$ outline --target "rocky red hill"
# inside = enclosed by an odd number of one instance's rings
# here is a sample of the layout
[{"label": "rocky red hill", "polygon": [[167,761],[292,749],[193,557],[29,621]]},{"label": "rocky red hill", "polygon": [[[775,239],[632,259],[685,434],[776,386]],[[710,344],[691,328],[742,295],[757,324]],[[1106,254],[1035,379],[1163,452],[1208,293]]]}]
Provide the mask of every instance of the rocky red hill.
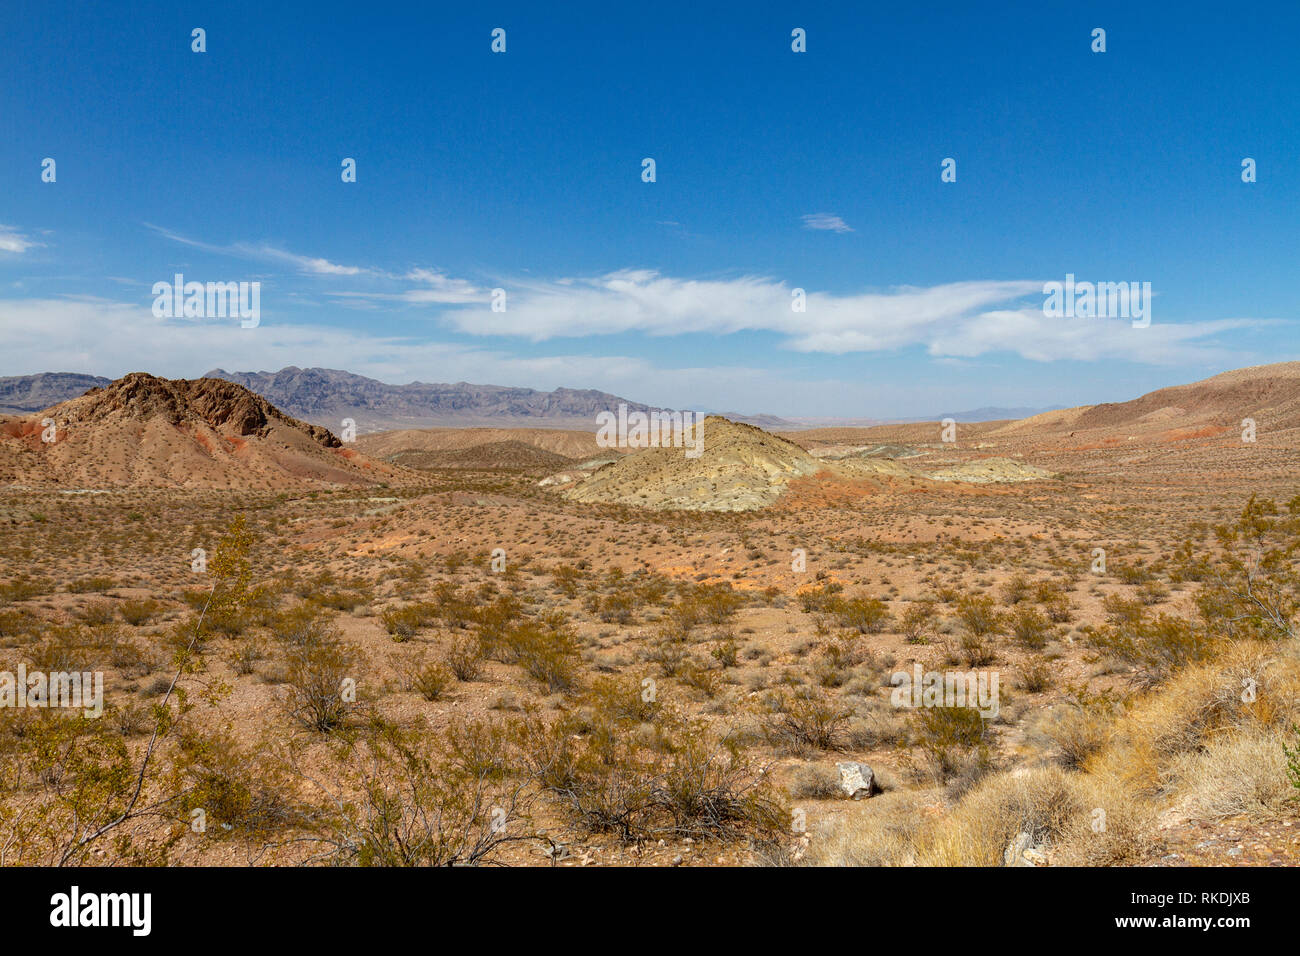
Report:
[{"label": "rocky red hill", "polygon": [[31,416],[5,418],[0,426],[0,481],[13,484],[82,487],[280,488],[348,484],[403,483],[411,478],[405,469],[371,459],[346,446],[327,429],[295,420],[243,386],[215,379],[169,380],[142,373],[134,373]]}]

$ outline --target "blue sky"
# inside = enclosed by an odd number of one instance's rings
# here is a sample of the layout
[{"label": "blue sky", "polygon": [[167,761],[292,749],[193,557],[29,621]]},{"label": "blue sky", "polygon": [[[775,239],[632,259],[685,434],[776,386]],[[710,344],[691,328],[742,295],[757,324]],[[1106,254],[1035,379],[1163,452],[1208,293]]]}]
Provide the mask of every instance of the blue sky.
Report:
[{"label": "blue sky", "polygon": [[[1300,252],[1300,76],[1295,53],[1300,7],[1285,2],[1238,9],[1210,3],[1026,3],[933,5],[801,4],[365,4],[320,2],[294,12],[269,3],[145,3],[13,3],[0,6],[0,375],[54,370],[116,375],[139,369],[172,376],[321,364],[386,379],[601,388],[652,404],[804,416],[895,417],[987,406],[1040,406],[1118,400],[1234,367],[1298,358],[1296,281]],[[154,317],[152,286],[179,271],[190,281],[260,281],[261,323]],[[1150,282],[1154,296],[1146,329],[1119,318],[1049,318],[1041,287],[1070,273],[1082,280]],[[940,182],[940,161],[957,160],[957,182]],[[341,182],[342,158],[356,158],[357,182]],[[793,288],[807,290],[807,312],[790,311]],[[206,53],[191,52],[192,28],[206,29]],[[793,28],[807,30],[807,53],[791,51]],[[1242,158],[1256,160],[1257,182],[1241,182]],[[506,29],[506,53],[490,51],[494,27]],[[1106,53],[1091,52],[1093,28],[1106,29]],[[642,158],[655,158],[657,182],[642,182]],[[506,311],[490,310],[491,289],[506,289]],[[43,158],[56,159],[56,182],[41,182]]]}]

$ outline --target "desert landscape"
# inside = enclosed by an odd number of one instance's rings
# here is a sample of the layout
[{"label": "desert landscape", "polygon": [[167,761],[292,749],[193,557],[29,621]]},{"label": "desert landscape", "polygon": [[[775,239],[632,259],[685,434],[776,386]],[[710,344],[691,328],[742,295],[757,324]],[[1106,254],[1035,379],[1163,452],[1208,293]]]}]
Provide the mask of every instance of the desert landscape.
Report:
[{"label": "desert landscape", "polygon": [[[1051,411],[1018,420],[789,429],[710,416],[695,426],[702,452],[600,443],[587,393],[568,392],[557,415],[522,425],[545,401],[502,409],[500,391],[479,391],[465,426],[362,428],[347,442],[327,423],[362,400],[321,398],[319,421],[306,423],[255,390],[272,377],[169,379],[139,372],[114,380],[7,381],[0,427],[0,673],[103,675],[102,714],[38,706],[0,707],[0,864],[831,866],[1293,865],[1300,860],[1297,611],[1300,594],[1300,362],[1245,368],[1126,401]],[[399,412],[377,410],[378,424],[402,423]]]}]

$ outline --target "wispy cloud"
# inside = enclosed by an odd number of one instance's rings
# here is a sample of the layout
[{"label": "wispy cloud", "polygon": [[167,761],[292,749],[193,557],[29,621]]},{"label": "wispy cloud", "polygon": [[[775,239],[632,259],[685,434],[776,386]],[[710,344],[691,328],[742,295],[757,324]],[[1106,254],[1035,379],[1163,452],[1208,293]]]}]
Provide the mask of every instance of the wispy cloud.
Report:
[{"label": "wispy cloud", "polygon": [[42,245],[19,231],[14,227],[0,224],[0,252],[16,254],[25,253],[28,249]]},{"label": "wispy cloud", "polygon": [[[1222,334],[1266,324],[1261,320],[1238,318],[1184,323],[1156,317],[1147,328],[1133,328],[1128,319],[1054,318],[1043,314],[1041,280],[980,280],[845,293],[797,289],[786,281],[752,275],[718,278],[680,278],[645,269],[624,269],[597,276],[492,280],[507,293],[505,311],[493,311],[488,285],[427,267],[396,271],[340,264],[267,245],[244,242],[214,245],[150,227],[173,241],[212,252],[286,264],[306,277],[352,277],[373,280],[360,288],[323,290],[332,299],[356,308],[421,307],[459,333],[479,337],[507,337],[537,342],[554,339],[590,339],[626,333],[662,336],[764,332],[781,336],[784,347],[795,352],[827,354],[881,353],[919,346],[936,359],[962,359],[1006,353],[1034,362],[1111,360],[1160,365],[1227,361],[1234,352],[1214,340]],[[809,228],[843,231],[849,228],[838,217],[822,213],[803,217]]]},{"label": "wispy cloud", "polygon": [[368,274],[377,275],[379,271],[356,266],[341,265],[324,258],[296,254],[265,243],[238,242],[222,245],[204,242],[180,235],[167,229],[146,223],[147,227],[174,242],[215,254],[276,263],[288,266],[300,273],[321,276],[356,276]]},{"label": "wispy cloud", "polygon": [[842,233],[855,231],[839,216],[827,213],[814,213],[802,215],[805,229]]}]

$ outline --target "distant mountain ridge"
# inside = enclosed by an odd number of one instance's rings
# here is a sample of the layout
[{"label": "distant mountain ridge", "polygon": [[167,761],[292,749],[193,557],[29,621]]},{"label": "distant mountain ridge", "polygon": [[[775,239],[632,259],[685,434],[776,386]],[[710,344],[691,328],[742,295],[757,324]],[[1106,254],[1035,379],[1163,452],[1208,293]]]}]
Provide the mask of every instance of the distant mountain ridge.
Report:
[{"label": "distant mountain ridge", "polygon": [[112,382],[108,378],[79,373],[47,372],[25,376],[0,377],[0,413],[40,411],[66,400],[82,395],[91,388],[104,387]]},{"label": "distant mountain ridge", "polygon": [[304,421],[325,424],[336,429],[344,416],[356,420],[358,433],[400,428],[521,426],[595,429],[597,412],[616,409],[623,402],[629,409],[647,412],[663,410],[597,390],[560,388],[548,392],[529,388],[463,383],[448,384],[415,382],[397,386],[341,370],[288,367],[276,372],[229,372],[221,368],[210,371],[204,376],[239,383]]},{"label": "distant mountain ridge", "polygon": [[[413,382],[394,385],[343,370],[289,366],[278,371],[232,372],[216,367],[200,377],[236,383],[265,398],[278,408],[306,422],[341,430],[343,418],[353,419],[359,434],[399,429],[450,427],[534,427],[597,430],[597,412],[614,411],[623,403],[632,411],[651,412],[668,410],[593,389],[558,388],[552,391],[510,386]],[[55,372],[24,376],[0,377],[0,414],[39,411],[112,383],[108,378],[84,374]],[[733,419],[769,428],[793,426],[792,422],[776,416],[728,414]]]},{"label": "distant mountain ridge", "polygon": [[1017,420],[1065,408],[1066,406],[1057,405],[1046,407],[1012,407],[986,406],[962,412],[944,412],[929,418],[918,420],[931,421],[941,421],[949,418],[960,423],[969,423],[1006,420]]}]

